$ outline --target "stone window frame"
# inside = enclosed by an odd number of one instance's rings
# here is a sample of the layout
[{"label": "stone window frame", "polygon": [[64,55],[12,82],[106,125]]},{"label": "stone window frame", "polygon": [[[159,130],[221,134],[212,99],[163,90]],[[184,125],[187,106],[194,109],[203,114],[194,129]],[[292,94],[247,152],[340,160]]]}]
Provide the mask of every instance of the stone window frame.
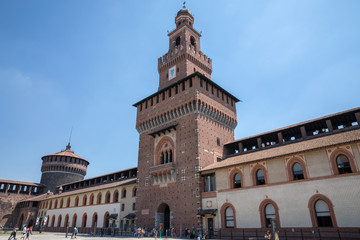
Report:
[{"label": "stone window frame", "polygon": [[[161,154],[165,152],[166,151],[171,151],[172,153],[172,161],[167,163],[171,163],[176,161],[175,148],[175,143],[174,143],[172,138],[168,136],[164,136],[157,144],[157,145],[154,152],[154,166],[166,164],[166,163],[161,164]],[[165,148],[165,144],[169,144],[169,146]]]},{"label": "stone window frame", "polygon": [[238,168],[236,168],[232,170],[229,175],[229,185],[231,189],[235,189],[234,182],[234,178],[236,174],[239,174],[241,179],[241,187],[238,188],[243,188],[244,184],[243,183],[244,176],[243,171]]},{"label": "stone window frame", "polygon": [[[227,202],[228,203],[224,203],[221,208],[220,212],[221,216],[221,224],[222,228],[227,228],[226,225],[226,213],[225,215],[226,210],[228,207],[232,208],[233,212],[234,220],[233,218],[234,226],[233,228],[237,228],[236,221],[236,212],[235,208],[232,204]],[[229,228],[231,228],[230,226]]]},{"label": "stone window frame", "polygon": [[262,201],[259,206],[259,210],[260,216],[261,226],[263,229],[268,228],[266,225],[266,218],[265,209],[268,204],[270,204],[274,207],[275,211],[276,219],[276,223],[278,228],[281,228],[280,221],[279,210],[278,206],[275,201],[274,201],[271,199],[266,199]]},{"label": "stone window frame", "polygon": [[316,194],[310,198],[308,204],[308,208],[309,208],[312,225],[312,227],[317,228],[318,228],[318,224],[316,215],[315,206],[315,205],[318,200],[322,200],[323,201],[327,204],[329,209],[332,222],[333,226],[330,228],[337,228],[337,223],[334,210],[333,207],[334,207],[330,199],[324,195],[322,194]]},{"label": "stone window frame", "polygon": [[[253,186],[260,186],[267,185],[269,182],[268,177],[268,173],[266,168],[262,165],[258,163],[259,164],[254,165],[251,171],[251,175]],[[261,185],[257,185],[256,182],[257,184],[257,176],[256,176],[259,169],[261,169],[263,171],[265,180],[265,184]]]},{"label": "stone window frame", "polygon": [[309,174],[308,174],[306,162],[302,159],[297,157],[293,157],[288,161],[286,166],[288,175],[288,180],[291,181],[300,181],[298,180],[294,180],[293,167],[295,163],[299,163],[302,168],[303,172],[304,179],[308,179],[309,178]]},{"label": "stone window frame", "polygon": [[[331,153],[330,158],[330,164],[332,171],[334,175],[341,175],[338,170],[336,160],[339,155],[345,155],[349,160],[350,166],[352,173],[356,173],[357,171],[355,160],[355,157],[350,152],[343,149],[337,149]],[[349,174],[348,172],[347,174]]]}]

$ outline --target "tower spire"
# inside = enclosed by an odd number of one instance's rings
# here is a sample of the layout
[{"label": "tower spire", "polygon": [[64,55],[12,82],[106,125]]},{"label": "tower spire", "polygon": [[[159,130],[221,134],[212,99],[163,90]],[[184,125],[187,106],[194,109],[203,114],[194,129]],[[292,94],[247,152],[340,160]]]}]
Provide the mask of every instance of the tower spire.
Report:
[{"label": "tower spire", "polygon": [[66,150],[70,150],[71,148],[70,141],[71,143],[72,132],[73,128],[72,126],[70,133],[68,145],[66,146]]}]

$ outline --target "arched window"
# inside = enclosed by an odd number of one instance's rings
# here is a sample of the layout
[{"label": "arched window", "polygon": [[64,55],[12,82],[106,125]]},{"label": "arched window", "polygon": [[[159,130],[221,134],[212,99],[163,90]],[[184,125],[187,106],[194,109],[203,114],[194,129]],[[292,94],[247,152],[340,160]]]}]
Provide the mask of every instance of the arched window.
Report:
[{"label": "arched window", "polygon": [[62,215],[59,215],[58,220],[57,227],[61,227]]},{"label": "arched window", "polygon": [[81,225],[84,229],[86,227],[87,219],[87,215],[88,214],[84,213],[82,219],[82,225]]},{"label": "arched window", "polygon": [[175,45],[178,46],[179,46],[181,41],[180,36],[176,38],[176,40]]},{"label": "arched window", "polygon": [[83,199],[82,205],[85,206],[86,206],[87,202],[87,195],[85,195],[84,194]]},{"label": "arched window", "polygon": [[293,176],[293,180],[299,180],[304,179],[304,176],[302,167],[297,161],[292,167]]},{"label": "arched window", "polygon": [[73,206],[77,207],[79,204],[79,198],[78,195],[75,199],[75,205]]},{"label": "arched window", "polygon": [[118,190],[115,190],[114,194],[113,195],[113,202],[115,202],[115,203],[119,201],[119,194]]},{"label": "arched window", "polygon": [[50,202],[49,209],[52,209],[52,199]]},{"label": "arched window", "polygon": [[109,226],[109,221],[108,216],[109,218],[109,212],[106,212],[104,216],[104,221],[103,226],[104,228],[108,228]]},{"label": "arched window", "polygon": [[71,207],[70,206],[70,197],[68,197],[67,202],[67,208]]},{"label": "arched window", "polygon": [[96,211],[93,215],[92,220],[92,228],[96,228],[97,227],[98,219],[98,217]]},{"label": "arched window", "polygon": [[259,169],[256,173],[256,185],[264,185],[265,183],[265,177],[264,173],[262,169]]},{"label": "arched window", "polygon": [[77,221],[77,214],[74,214],[73,217],[72,227],[76,227]]},{"label": "arched window", "polygon": [[55,215],[53,215],[52,218],[51,223],[51,227],[54,227],[55,225]]},{"label": "arched window", "polygon": [[236,173],[234,176],[233,183],[233,187],[236,188],[240,188],[241,186],[241,177],[239,173]]},{"label": "arched window", "polygon": [[164,153],[161,153],[161,158],[160,156],[161,159],[160,160],[161,164],[164,164],[165,162]]},{"label": "arched window", "polygon": [[133,192],[132,197],[136,197],[136,194],[137,190],[135,186],[133,189]]},{"label": "arched window", "polygon": [[122,198],[126,198],[126,189],[124,187],[122,190]]},{"label": "arched window", "polygon": [[157,165],[170,163],[175,161],[175,156],[173,140],[170,137],[166,136],[162,138],[162,139],[157,145],[156,149],[155,150],[155,164]]},{"label": "arched window", "polygon": [[105,203],[110,203],[110,200],[111,196],[109,190],[106,194],[105,199]]},{"label": "arched window", "polygon": [[102,195],[100,191],[97,196],[97,204],[101,204],[101,201]]},{"label": "arched window", "polygon": [[272,219],[276,219],[276,214],[274,206],[271,204],[267,204],[265,208],[265,221],[266,227],[270,228],[271,226],[271,221]]},{"label": "arched window", "polygon": [[169,153],[169,161],[167,162],[172,162],[172,150],[170,148]]},{"label": "arched window", "polygon": [[94,203],[94,194],[91,194],[89,201],[90,199],[89,204],[89,205],[93,205]]},{"label": "arched window", "polygon": [[228,228],[234,228],[234,213],[232,208],[231,207],[227,207],[225,211],[225,227]]},{"label": "arched window", "polygon": [[56,209],[58,204],[58,200],[57,199],[55,200],[54,209]]},{"label": "arched window", "polygon": [[317,200],[315,204],[315,211],[318,227],[333,227],[333,225],[329,208],[326,202],[322,200]]},{"label": "arched window", "polygon": [[338,172],[340,174],[352,173],[352,172],[349,159],[348,158],[348,157],[343,154],[341,154],[337,156],[336,161]]},{"label": "arched window", "polygon": [[276,203],[272,200],[267,198],[263,201],[262,202],[259,207],[260,216],[261,226],[263,228],[270,228],[273,219],[275,220],[278,227],[280,228],[279,208],[278,207]]},{"label": "arched window", "polygon": [[61,199],[59,208],[63,208],[63,199]]},{"label": "arched window", "polygon": [[65,217],[64,226],[65,227],[69,226],[69,217],[68,213]]},{"label": "arched window", "polygon": [[191,35],[190,40],[191,45],[195,46],[195,38],[192,36]]}]

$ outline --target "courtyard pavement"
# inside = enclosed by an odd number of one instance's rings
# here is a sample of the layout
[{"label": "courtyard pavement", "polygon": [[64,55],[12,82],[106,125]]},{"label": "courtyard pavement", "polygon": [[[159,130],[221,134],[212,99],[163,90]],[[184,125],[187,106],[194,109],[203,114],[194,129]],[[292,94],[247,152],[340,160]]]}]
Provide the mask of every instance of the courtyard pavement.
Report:
[{"label": "courtyard pavement", "polygon": [[[61,233],[55,232],[54,233],[44,232],[40,234],[36,232],[32,234],[34,235],[30,235],[30,240],[46,240],[67,239],[71,240],[71,235],[70,233],[66,239],[65,237],[65,233]],[[88,234],[78,234],[77,239],[78,240],[113,240],[117,239],[132,240],[140,240],[136,237],[119,237],[121,236],[114,237],[110,237],[106,236],[102,237],[92,237]],[[0,240],[8,240],[9,236],[10,236],[10,232],[7,234],[0,234]],[[20,240],[22,235],[20,230],[17,234],[16,239]],[[181,238],[164,238],[164,237],[160,240],[172,240],[179,239]],[[142,239],[147,240],[154,239],[154,237],[145,237]],[[158,240],[159,240],[161,239],[159,237]]]}]

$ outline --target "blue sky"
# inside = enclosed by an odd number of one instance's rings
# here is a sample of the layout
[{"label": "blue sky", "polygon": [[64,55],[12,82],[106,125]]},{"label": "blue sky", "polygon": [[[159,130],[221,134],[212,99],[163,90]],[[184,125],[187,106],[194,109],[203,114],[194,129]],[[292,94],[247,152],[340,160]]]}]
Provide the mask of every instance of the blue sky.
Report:
[{"label": "blue sky", "polygon": [[[134,0],[130,1],[108,0],[47,1],[3,0],[0,4],[0,140],[1,158],[0,179],[7,179],[40,182],[41,157],[65,149],[72,126],[73,130],[71,145],[76,154],[90,161],[87,178],[136,166],[138,153],[138,134],[135,129],[136,111],[131,105],[158,90],[157,59],[168,51],[167,31],[175,28],[174,19],[178,10],[182,7],[182,0]],[[202,32],[201,50],[213,60],[212,80],[243,101],[237,104],[238,125],[235,131],[235,139],[245,137],[360,106],[360,1],[308,0],[266,0],[249,1],[229,0],[225,1],[191,0],[186,3],[195,18],[194,28]]]}]

